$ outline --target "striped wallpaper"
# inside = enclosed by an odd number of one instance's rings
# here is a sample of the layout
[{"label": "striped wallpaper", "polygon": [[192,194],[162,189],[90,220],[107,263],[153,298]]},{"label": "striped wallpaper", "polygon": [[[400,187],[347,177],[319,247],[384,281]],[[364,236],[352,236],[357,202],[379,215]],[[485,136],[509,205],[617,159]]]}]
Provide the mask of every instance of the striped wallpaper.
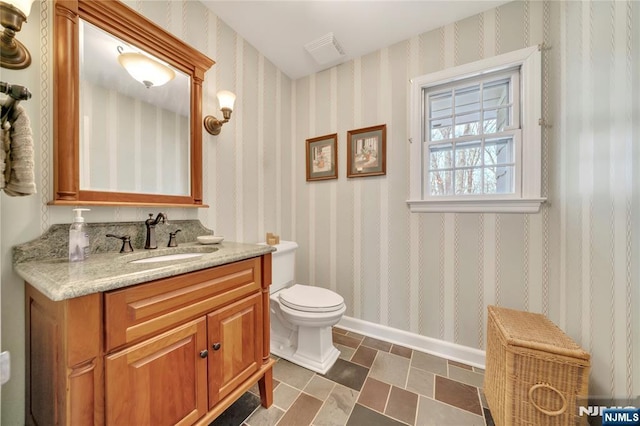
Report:
[{"label": "striped wallpaper", "polygon": [[[296,275],[299,282],[331,288],[346,298],[347,316],[482,350],[486,337],[486,305],[492,304],[545,313],[592,354],[591,394],[622,397],[640,394],[640,74],[640,3],[633,1],[517,1],[415,37],[325,71],[292,81],[198,1],[132,1],[126,3],[217,61],[205,78],[203,114],[220,115],[214,93],[224,88],[238,94],[234,113],[219,136],[203,135],[204,198],[210,209],[167,209],[170,219],[199,218],[204,224],[230,240],[254,242],[263,240],[265,231],[299,242]],[[411,77],[537,44],[543,44],[543,192],[549,199],[538,214],[411,214],[405,202],[408,197],[408,82]],[[32,65],[25,71],[3,70],[3,79],[30,87],[35,96],[24,105],[31,118],[36,148],[38,196],[2,200],[2,349],[12,352],[12,380],[2,387],[2,425],[23,424],[24,367],[23,286],[11,267],[11,246],[33,239],[52,224],[72,221],[69,208],[47,206],[52,194],[52,2],[37,2],[19,36],[34,56]],[[387,123],[387,176],[346,179],[346,131]],[[305,139],[338,132],[338,180],[310,182],[305,181]],[[96,208],[86,215],[88,221],[145,220],[149,208]]]},{"label": "striped wallpaper", "polygon": [[[339,66],[293,82],[292,155],[294,201],[290,210],[296,221],[280,231],[300,244],[297,268],[297,281],[336,289],[346,299],[348,316],[483,350],[486,338],[486,305],[492,304],[545,313],[592,354],[591,394],[622,397],[640,394],[640,319],[637,311],[640,298],[640,149],[638,105],[640,98],[640,4],[633,2],[554,2],[518,1],[423,34]],[[538,214],[409,214],[405,201],[408,197],[408,79],[427,73],[537,44],[543,47],[543,192],[549,199]],[[386,177],[346,179],[346,131],[384,123],[388,126]],[[338,132],[339,176],[337,181],[305,182],[304,139]]]}]

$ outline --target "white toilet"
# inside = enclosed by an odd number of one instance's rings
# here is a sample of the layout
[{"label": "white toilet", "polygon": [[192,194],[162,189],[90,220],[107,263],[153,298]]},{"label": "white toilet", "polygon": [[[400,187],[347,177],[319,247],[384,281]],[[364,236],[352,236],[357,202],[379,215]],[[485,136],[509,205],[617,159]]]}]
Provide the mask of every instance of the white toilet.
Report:
[{"label": "white toilet", "polygon": [[272,253],[272,282],[270,290],[271,353],[313,371],[324,374],[328,371],[338,358],[339,352],[334,346],[332,340],[332,326],[339,322],[346,309],[343,298],[334,292],[324,288],[293,283],[295,264],[295,252],[298,246],[296,242],[282,241],[276,247],[277,251]]}]

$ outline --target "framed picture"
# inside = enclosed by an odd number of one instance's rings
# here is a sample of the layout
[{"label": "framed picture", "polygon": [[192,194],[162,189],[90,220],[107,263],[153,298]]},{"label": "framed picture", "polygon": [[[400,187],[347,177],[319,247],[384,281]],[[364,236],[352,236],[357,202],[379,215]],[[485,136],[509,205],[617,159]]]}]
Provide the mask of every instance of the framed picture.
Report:
[{"label": "framed picture", "polygon": [[306,180],[309,181],[333,179],[337,179],[338,175],[337,168],[337,133],[309,139],[306,140]]},{"label": "framed picture", "polygon": [[386,175],[386,124],[354,130],[348,131],[347,136],[347,178],[369,176]]}]

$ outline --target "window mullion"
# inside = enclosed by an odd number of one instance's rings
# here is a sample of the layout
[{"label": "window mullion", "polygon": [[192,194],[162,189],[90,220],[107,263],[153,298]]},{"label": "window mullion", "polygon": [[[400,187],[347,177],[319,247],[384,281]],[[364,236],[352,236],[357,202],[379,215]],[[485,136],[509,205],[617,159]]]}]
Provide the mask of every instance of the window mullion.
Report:
[{"label": "window mullion", "polygon": [[482,189],[481,193],[485,195],[485,163],[484,159],[485,147],[485,138],[481,138],[481,166],[482,164],[481,181]]},{"label": "window mullion", "polygon": [[489,138],[496,139],[513,136],[519,129],[510,129],[502,132],[482,135],[469,135],[461,136],[457,138],[453,138],[433,141],[426,140],[422,143],[429,145],[442,145],[449,144],[457,142],[466,142],[476,140]]},{"label": "window mullion", "polygon": [[479,131],[480,136],[484,135],[484,87],[485,81],[480,82],[479,99],[479,123],[480,133]]}]

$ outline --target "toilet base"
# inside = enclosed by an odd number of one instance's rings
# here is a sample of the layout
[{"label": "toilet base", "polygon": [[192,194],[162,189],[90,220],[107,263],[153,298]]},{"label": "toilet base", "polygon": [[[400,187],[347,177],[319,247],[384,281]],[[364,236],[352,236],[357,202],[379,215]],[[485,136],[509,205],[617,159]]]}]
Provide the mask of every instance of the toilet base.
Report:
[{"label": "toilet base", "polygon": [[300,326],[297,335],[297,345],[295,345],[288,339],[279,339],[272,334],[271,345],[271,353],[284,359],[320,374],[325,374],[333,365],[341,353],[333,346],[331,327],[306,327]]},{"label": "toilet base", "polygon": [[341,353],[334,347],[330,350],[327,357],[321,361],[311,359],[296,352],[296,347],[286,346],[275,347],[272,343],[271,352],[274,355],[315,372],[324,375],[331,368]]}]

